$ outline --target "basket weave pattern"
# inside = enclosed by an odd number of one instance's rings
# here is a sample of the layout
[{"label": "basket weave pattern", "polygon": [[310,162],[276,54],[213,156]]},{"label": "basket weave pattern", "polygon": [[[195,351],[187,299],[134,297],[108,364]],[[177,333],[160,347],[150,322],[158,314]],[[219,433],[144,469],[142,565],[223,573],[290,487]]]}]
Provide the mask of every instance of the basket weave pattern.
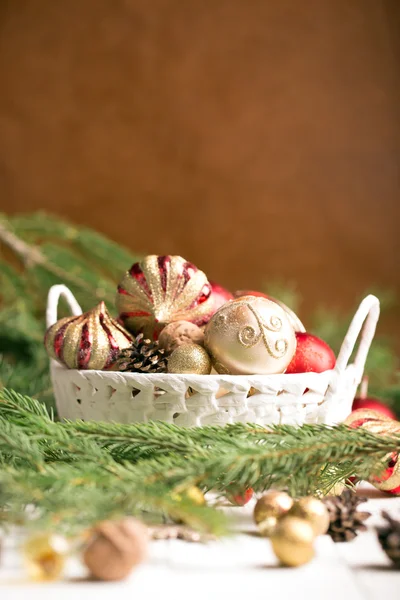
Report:
[{"label": "basket weave pattern", "polygon": [[[59,415],[65,418],[103,421],[132,422],[145,422],[151,420],[160,420],[184,426],[219,425],[236,422],[253,422],[261,425],[274,424],[334,423],[342,421],[350,412],[357,387],[361,380],[366,358],[379,315],[379,301],[373,296],[368,296],[361,304],[350,326],[341,348],[334,370],[318,373],[263,375],[201,375],[143,374],[121,372],[69,370],[52,360],[51,373]],[[57,306],[60,295],[65,297],[73,314],[78,315],[82,312],[71,292],[64,285],[51,287],[48,300],[47,320],[48,326],[57,321]],[[360,342],[353,364],[348,363],[360,332]]]}]

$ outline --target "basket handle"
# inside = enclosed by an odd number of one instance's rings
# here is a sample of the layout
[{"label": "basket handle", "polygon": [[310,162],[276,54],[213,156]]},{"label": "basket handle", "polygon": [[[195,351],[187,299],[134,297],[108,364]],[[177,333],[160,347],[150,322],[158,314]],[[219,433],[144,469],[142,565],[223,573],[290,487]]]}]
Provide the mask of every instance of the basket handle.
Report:
[{"label": "basket handle", "polygon": [[58,305],[60,297],[64,297],[71,311],[72,315],[79,316],[82,314],[82,310],[80,306],[71,291],[64,285],[60,284],[61,285],[55,285],[51,287],[48,294],[46,314],[46,323],[47,329],[58,320]]},{"label": "basket handle", "polygon": [[378,299],[373,295],[368,295],[361,303],[353,318],[343,342],[336,362],[335,371],[338,377],[346,368],[361,331],[361,338],[354,362],[355,372],[355,377],[358,385],[361,381],[366,359],[374,335],[380,312],[380,304]]}]

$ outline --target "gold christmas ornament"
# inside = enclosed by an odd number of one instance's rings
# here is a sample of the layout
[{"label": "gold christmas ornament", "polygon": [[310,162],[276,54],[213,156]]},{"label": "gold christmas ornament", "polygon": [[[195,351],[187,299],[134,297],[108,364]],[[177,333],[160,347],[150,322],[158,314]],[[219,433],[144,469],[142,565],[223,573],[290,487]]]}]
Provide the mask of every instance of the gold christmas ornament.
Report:
[{"label": "gold christmas ornament", "polygon": [[173,493],[173,498],[178,501],[182,500],[183,498],[187,498],[197,505],[205,505],[206,501],[203,492],[196,486],[192,485],[182,490]]},{"label": "gold christmas ornament", "polygon": [[206,350],[202,346],[195,344],[186,344],[176,348],[168,359],[168,372],[176,374],[196,374],[201,375],[210,374],[211,370],[211,359]]},{"label": "gold christmas ornament", "polygon": [[304,520],[293,516],[284,516],[278,523],[275,529],[271,535],[271,540],[273,551],[282,564],[291,567],[295,567],[308,563],[314,556],[313,542],[315,537],[312,526]]},{"label": "gold christmas ornament", "polygon": [[92,576],[102,581],[115,581],[123,579],[140,563],[146,558],[148,547],[148,532],[146,527],[140,522],[132,518],[124,518],[118,521],[105,521],[97,525],[93,533],[93,537],[84,551],[83,559]]},{"label": "gold christmas ornament", "polygon": [[65,538],[59,535],[49,534],[36,534],[29,538],[23,545],[22,552],[25,565],[28,573],[31,578],[37,581],[53,581],[60,578],[64,569],[65,563],[65,557],[69,549],[68,544]]},{"label": "gold christmas ornament", "polygon": [[306,329],[301,321],[294,311],[281,301],[271,296],[271,300],[275,302],[284,309],[288,316],[289,320],[294,328],[295,332],[306,332]]},{"label": "gold christmas ornament", "polygon": [[279,519],[287,513],[293,505],[293,499],[285,492],[277,490],[270,490],[258,499],[253,512],[254,521],[258,524],[266,520],[267,518],[272,517]]},{"label": "gold christmas ornament", "polygon": [[270,537],[271,535],[274,531],[278,523],[278,519],[277,518],[273,516],[269,516],[262,521],[258,523],[258,528],[259,532],[262,537]]},{"label": "gold christmas ornament", "polygon": [[329,513],[324,503],[317,498],[310,496],[301,498],[294,503],[288,514],[288,516],[298,517],[307,521],[311,525],[316,536],[325,534],[329,528],[330,520]]},{"label": "gold christmas ornament", "polygon": [[231,301],[222,306],[210,320],[205,329],[205,347],[211,355],[214,367],[219,373],[232,374],[272,374],[284,372],[293,357],[296,347],[296,341],[295,332],[286,312],[275,302],[262,297],[244,296]]},{"label": "gold christmas ornament", "polygon": [[182,320],[189,321],[200,326],[207,323],[214,311],[214,300],[212,296],[212,289],[205,274],[193,264],[178,256],[167,255],[163,256],[149,255],[139,262],[134,264],[125,274],[117,289],[116,304],[120,317],[128,329],[136,334],[142,332],[147,338],[156,339],[164,326],[171,322]]},{"label": "gold christmas ornament", "polygon": [[193,323],[186,321],[177,321],[169,324],[162,330],[159,336],[159,346],[164,349],[169,353],[179,346],[189,343],[193,343],[203,345],[204,341],[204,330]]},{"label": "gold christmas ornament", "polygon": [[116,320],[111,317],[104,303],[100,302],[95,308],[79,316],[72,316],[61,319],[49,328],[45,335],[45,346],[49,356],[71,369],[90,369],[101,370],[109,368],[117,358],[121,350],[131,346],[133,338]]}]

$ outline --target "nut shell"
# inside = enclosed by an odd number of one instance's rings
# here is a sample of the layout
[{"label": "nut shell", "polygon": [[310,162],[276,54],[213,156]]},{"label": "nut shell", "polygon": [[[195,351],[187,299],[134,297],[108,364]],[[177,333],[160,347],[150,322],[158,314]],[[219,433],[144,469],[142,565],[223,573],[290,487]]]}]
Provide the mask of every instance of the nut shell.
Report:
[{"label": "nut shell", "polygon": [[186,321],[177,321],[169,324],[162,330],[159,336],[159,347],[164,348],[167,353],[170,353],[179,346],[189,343],[203,345],[204,341],[204,333],[202,329],[193,323]]},{"label": "nut shell", "polygon": [[126,518],[116,522],[106,521],[98,524],[94,531],[94,536],[84,552],[83,559],[92,576],[100,580],[109,581],[116,581],[125,578],[135,566],[142,562],[147,557],[148,541],[148,535],[147,528],[140,522],[132,518]]}]

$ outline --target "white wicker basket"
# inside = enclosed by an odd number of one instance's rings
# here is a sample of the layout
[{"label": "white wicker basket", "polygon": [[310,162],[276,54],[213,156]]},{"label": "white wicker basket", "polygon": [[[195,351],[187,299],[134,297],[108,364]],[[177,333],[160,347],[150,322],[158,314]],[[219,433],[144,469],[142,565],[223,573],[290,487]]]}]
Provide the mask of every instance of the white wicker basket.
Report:
[{"label": "white wicker basket", "polygon": [[[265,375],[202,375],[143,374],[84,370],[70,370],[51,360],[51,373],[58,412],[61,417],[73,419],[112,421],[127,423],[160,420],[184,426],[219,425],[236,422],[251,422],[264,425],[269,424],[337,423],[345,419],[350,412],[357,387],[361,380],[365,362],[379,316],[379,300],[370,294],[362,302],[351,323],[338,356],[335,369],[321,373]],[[56,322],[58,301],[61,295],[65,298],[73,314],[78,316],[83,312],[70,290],[64,284],[50,288],[47,310],[47,327]],[[361,331],[360,341],[353,364],[348,363]]]}]

